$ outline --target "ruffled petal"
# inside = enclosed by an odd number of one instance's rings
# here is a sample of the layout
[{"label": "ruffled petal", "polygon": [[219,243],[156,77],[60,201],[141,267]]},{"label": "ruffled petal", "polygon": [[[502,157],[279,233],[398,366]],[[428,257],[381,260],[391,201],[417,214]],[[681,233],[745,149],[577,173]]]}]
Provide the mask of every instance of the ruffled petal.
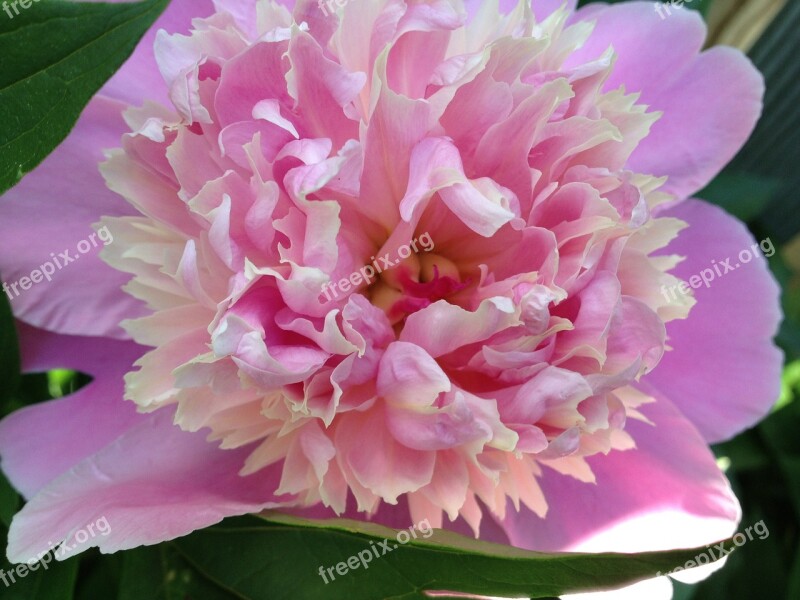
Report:
[{"label": "ruffled petal", "polygon": [[[541,21],[548,17],[556,10],[564,6],[569,10],[574,10],[577,4],[577,0],[533,0],[532,7],[537,21]],[[473,17],[483,5],[497,5],[501,13],[508,14],[520,3],[519,0],[465,0],[464,4],[470,16]]]},{"label": "ruffled petal", "polygon": [[421,346],[435,358],[452,351],[462,346],[486,340],[496,333],[519,323],[519,315],[507,298],[490,298],[482,302],[476,311],[471,312],[454,305],[441,301],[435,303],[409,317],[399,339]]},{"label": "ruffled petal", "polygon": [[[131,105],[140,106],[147,100],[157,101],[169,107],[168,89],[159,72],[155,59],[154,44],[158,31],[163,29],[171,33],[183,34],[188,32],[193,18],[206,17],[212,14],[214,7],[211,0],[172,0],[166,9],[144,36],[131,56],[101,90],[100,94],[119,100]],[[126,0],[104,0],[120,4]]]}]

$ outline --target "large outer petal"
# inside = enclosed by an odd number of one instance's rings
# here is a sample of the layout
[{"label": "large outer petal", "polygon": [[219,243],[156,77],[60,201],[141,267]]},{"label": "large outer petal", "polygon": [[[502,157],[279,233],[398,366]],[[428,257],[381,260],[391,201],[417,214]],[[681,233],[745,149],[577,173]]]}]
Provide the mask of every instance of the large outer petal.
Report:
[{"label": "large outer petal", "polygon": [[595,485],[587,484],[546,469],[540,482],[550,509],[543,520],[524,507],[519,514],[511,508],[504,524],[511,542],[516,546],[543,551],[600,551],[639,552],[698,546],[721,540],[732,534],[740,518],[740,508],[727,480],[717,466],[713,455],[700,434],[666,398],[660,398],[639,410],[655,424],[629,420],[626,429],[636,442],[638,448],[587,458],[597,479]]},{"label": "large outer petal", "polygon": [[660,19],[651,2],[633,2],[610,6],[591,5],[576,13],[576,19],[597,20],[596,28],[584,47],[569,58],[569,64],[578,64],[601,55],[611,45],[618,54],[613,73],[603,89],[609,90],[624,85],[627,93],[641,92],[640,102],[664,114],[630,158],[628,166],[634,171],[669,177],[665,189],[682,199],[704,187],[733,157],[750,135],[760,114],[764,90],[763,77],[742,53],[731,48],[717,47],[698,55],[706,34],[705,25],[696,11],[674,9],[668,18]]},{"label": "large outer petal", "polygon": [[83,461],[41,490],[14,518],[9,533],[8,559],[13,562],[28,561],[61,540],[68,539],[78,530],[105,517],[111,532],[106,536],[91,537],[72,552],[78,552],[97,545],[103,553],[109,553],[173,539],[220,522],[223,518],[279,507],[283,504],[273,493],[279,484],[280,464],[243,478],[238,472],[251,448],[223,451],[206,441],[204,433],[185,433],[172,424],[172,410],[162,411],[153,414],[104,449]]},{"label": "large outer petal", "polygon": [[66,334],[107,336],[121,338],[125,335],[118,325],[122,319],[137,315],[141,309],[138,302],[120,290],[130,276],[113,270],[97,257],[103,243],[81,256],[76,246],[94,234],[92,226],[103,215],[117,216],[132,213],[124,200],[108,190],[97,169],[97,163],[103,159],[102,149],[119,145],[124,126],[120,113],[125,106],[120,102],[98,97],[89,104],[73,132],[62,145],[18,185],[0,198],[0,273],[4,282],[12,284],[27,276],[64,251],[79,259],[55,271],[51,282],[42,281],[12,299],[11,306],[18,318],[35,326]]},{"label": "large outer petal", "polygon": [[21,324],[19,328],[23,371],[40,372],[56,368],[68,368],[95,375],[93,382],[69,397],[39,404],[17,411],[0,422],[0,455],[4,472],[12,483],[25,497],[30,498],[46,484],[82,460],[98,451],[146,417],[137,414],[134,403],[123,402],[123,376],[145,349],[131,342],[53,334]]},{"label": "large outer petal", "polygon": [[[643,381],[643,389],[655,390],[670,398],[704,435],[709,442],[721,441],[756,423],[768,412],[780,393],[782,354],[772,341],[781,319],[779,287],[770,273],[766,261],[759,250],[754,260],[718,277],[707,287],[703,285],[694,291],[697,302],[687,319],[667,323],[668,343],[673,349],[665,354],[660,364]],[[707,269],[729,258],[731,268],[740,263],[740,252],[751,250],[756,242],[744,225],[721,209],[701,201],[691,200],[669,210],[666,214],[684,220],[690,224],[668,248],[668,253],[687,257],[673,272],[685,281]]]}]

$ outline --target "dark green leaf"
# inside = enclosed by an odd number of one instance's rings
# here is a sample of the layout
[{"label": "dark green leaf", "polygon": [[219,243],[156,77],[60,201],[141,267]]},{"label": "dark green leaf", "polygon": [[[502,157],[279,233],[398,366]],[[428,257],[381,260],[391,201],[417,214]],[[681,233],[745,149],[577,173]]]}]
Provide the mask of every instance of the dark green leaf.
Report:
[{"label": "dark green leaf", "polygon": [[123,556],[123,552],[111,555],[100,554],[95,548],[80,556],[80,563],[74,600],[111,600],[117,596],[120,584]]},{"label": "dark green leaf", "polygon": [[719,458],[728,458],[731,462],[731,468],[738,472],[764,468],[772,461],[772,457],[767,451],[756,431],[746,431],[732,440],[717,445],[713,448],[715,455]]},{"label": "dark green leaf", "polygon": [[693,600],[696,596],[697,588],[692,585],[686,584],[673,580],[673,596],[672,600]]},{"label": "dark green leaf", "polygon": [[772,449],[785,478],[786,485],[789,496],[793,499],[796,511],[800,514],[800,438],[797,433],[800,428],[800,403],[793,402],[773,414],[758,427],[763,434],[763,441]]},{"label": "dark green leaf", "polygon": [[795,551],[795,557],[790,576],[787,593],[787,598],[800,598],[800,546]]},{"label": "dark green leaf", "polygon": [[[404,545],[395,543],[397,532],[373,524],[343,520],[309,521],[271,513],[264,518],[232,519],[219,526],[196,533],[173,544],[207,578],[249,600],[275,600],[305,598],[325,598],[330,600],[423,599],[426,591],[461,592],[474,594],[540,598],[593,589],[609,589],[669,571],[704,552],[700,549],[632,555],[612,554],[542,554],[475,540],[444,531],[437,531],[424,540],[424,530],[416,529],[417,537]],[[358,555],[362,551],[367,570],[360,561],[344,576],[335,572],[336,565]],[[380,548],[383,540],[390,540],[391,553],[366,560],[371,548]],[[320,568],[334,568],[326,584],[320,573]]]},{"label": "dark green leaf", "polygon": [[8,403],[12,395],[18,388],[20,379],[20,365],[18,343],[14,321],[8,298],[5,293],[0,293],[0,406]]},{"label": "dark green leaf", "polygon": [[193,600],[237,600],[241,597],[232,591],[228,591],[206,579],[169,544],[163,544],[155,547],[143,547],[127,552],[123,556],[123,570],[118,600],[183,600],[189,598]]},{"label": "dark green leaf", "polygon": [[77,557],[60,563],[54,559],[47,565],[40,563],[35,571],[25,573],[23,569],[24,565],[13,566],[5,563],[0,580],[0,596],[5,600],[73,600],[79,560]]},{"label": "dark green leaf", "polygon": [[0,521],[9,528],[12,518],[19,508],[19,497],[16,491],[7,480],[4,475],[0,472]]},{"label": "dark green leaf", "polygon": [[48,379],[46,373],[34,373],[23,375],[20,379],[20,385],[13,395],[0,405],[0,417],[4,417],[11,413],[24,407],[42,401],[51,399],[48,388]]},{"label": "dark green leaf", "polygon": [[128,58],[143,35],[167,5],[169,0],[146,0],[141,2],[116,4],[41,1],[24,10],[12,19],[0,12],[0,54],[2,61],[0,72],[0,176],[0,194],[11,187],[36,166],[68,135],[89,100]]},{"label": "dark green leaf", "polygon": [[762,213],[782,186],[781,180],[773,177],[760,176],[752,174],[725,172],[718,177],[704,189],[695,195],[716,204],[745,222],[750,221]]}]

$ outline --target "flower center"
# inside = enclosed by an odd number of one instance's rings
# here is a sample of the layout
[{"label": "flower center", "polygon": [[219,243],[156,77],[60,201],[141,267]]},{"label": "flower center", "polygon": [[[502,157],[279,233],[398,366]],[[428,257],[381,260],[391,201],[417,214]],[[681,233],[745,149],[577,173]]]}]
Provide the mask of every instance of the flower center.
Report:
[{"label": "flower center", "polygon": [[382,309],[387,315],[392,325],[402,324],[407,316],[428,306],[436,301],[449,298],[468,286],[470,281],[463,281],[457,265],[452,260],[437,254],[410,255],[393,269],[383,272],[368,290],[368,296],[372,304]]}]

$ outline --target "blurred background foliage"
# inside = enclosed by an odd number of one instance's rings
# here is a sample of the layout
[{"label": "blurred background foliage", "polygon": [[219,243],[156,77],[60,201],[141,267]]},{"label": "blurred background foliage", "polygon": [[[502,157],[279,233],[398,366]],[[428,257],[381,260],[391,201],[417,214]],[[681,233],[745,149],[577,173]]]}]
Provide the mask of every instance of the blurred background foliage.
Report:
[{"label": "blurred background foliage", "polygon": [[[675,10],[698,10],[709,23],[709,45],[724,43],[745,50],[767,79],[764,115],[751,139],[736,158],[698,197],[714,202],[746,222],[757,239],[770,238],[778,249],[769,263],[783,290],[784,322],[777,338],[786,355],[782,394],[771,415],[758,426],[714,448],[721,467],[725,469],[743,506],[742,529],[763,519],[770,531],[769,538],[748,543],[729,556],[727,566],[697,585],[675,584],[675,600],[800,599],[800,199],[795,192],[800,186],[800,42],[800,3],[796,0],[694,0]],[[206,578],[173,543],[104,557],[94,550],[29,574],[10,587],[0,586],[0,597],[9,600],[220,600],[240,597]],[[20,376],[16,345],[6,297],[0,293],[0,418],[26,405],[70,394],[90,381],[84,374],[65,371]],[[0,474],[0,544],[4,549],[7,529],[22,500]],[[10,571],[10,565],[2,558],[0,567]]]}]

